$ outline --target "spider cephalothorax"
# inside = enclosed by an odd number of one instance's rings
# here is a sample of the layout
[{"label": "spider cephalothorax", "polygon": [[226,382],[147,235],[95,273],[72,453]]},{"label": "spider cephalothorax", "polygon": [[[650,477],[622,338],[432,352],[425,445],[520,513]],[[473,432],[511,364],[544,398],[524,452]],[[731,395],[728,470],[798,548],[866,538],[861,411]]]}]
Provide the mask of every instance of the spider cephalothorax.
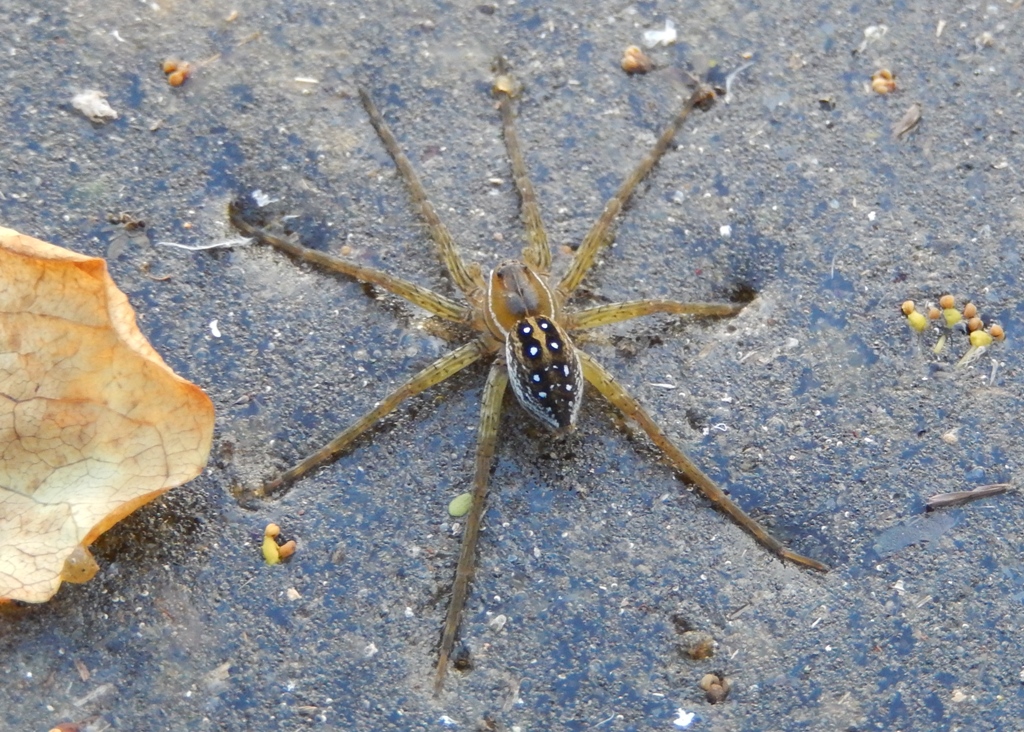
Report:
[{"label": "spider cephalothorax", "polygon": [[366,92],[359,95],[374,127],[399,170],[416,207],[426,223],[455,286],[464,294],[465,304],[411,282],[316,251],[248,224],[233,205],[231,217],[238,229],[293,256],[380,287],[402,297],[438,317],[466,325],[478,333],[472,340],[442,356],[397,388],[332,441],[250,494],[265,497],[348,449],[354,440],[403,402],[483,359],[493,359],[482,396],[471,509],[467,515],[455,578],[440,645],[434,691],[442,687],[475,566],[476,545],[483,516],[503,397],[509,383],[524,409],[557,434],[571,430],[579,414],[584,381],[638,425],[673,463],[711,502],[778,556],[808,567],[825,570],[823,564],[787,549],[731,500],[716,484],[673,444],[645,410],[595,359],[573,345],[569,333],[657,313],[731,317],[741,308],[730,303],[687,303],[659,299],[635,300],[568,312],[563,308],[594,263],[600,248],[610,240],[615,220],[641,180],[652,170],[693,108],[713,101],[713,93],[701,86],[691,96],[648,153],[612,197],[576,251],[566,271],[553,287],[549,286],[551,255],[535,194],[527,174],[513,122],[512,100],[519,87],[507,74],[500,73],[493,88],[500,104],[504,136],[518,193],[528,241],[520,261],[504,261],[484,281],[477,267],[465,265],[446,226],[440,221],[413,168]]}]

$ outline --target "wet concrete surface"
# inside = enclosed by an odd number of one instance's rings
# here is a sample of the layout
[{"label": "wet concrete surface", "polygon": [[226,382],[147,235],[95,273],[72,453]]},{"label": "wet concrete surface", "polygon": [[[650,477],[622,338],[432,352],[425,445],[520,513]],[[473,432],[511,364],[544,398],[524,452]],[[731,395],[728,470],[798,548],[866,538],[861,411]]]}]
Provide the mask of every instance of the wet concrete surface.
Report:
[{"label": "wet concrete surface", "polygon": [[[248,3],[232,21],[220,3],[4,3],[1,224],[92,255],[103,255],[139,313],[140,325],[172,366],[207,390],[219,409],[215,450],[204,476],[139,511],[96,543],[102,571],[89,585],[64,587],[48,605],[10,610],[0,618],[0,729],[33,730],[73,721],[87,729],[634,730],[688,728],[706,730],[1010,730],[1024,714],[1022,501],[1015,493],[926,516],[928,495],[1014,479],[1021,447],[1019,373],[1022,68],[1020,4],[582,3],[573,11],[531,2],[467,4]],[[791,546],[834,567],[824,576],[782,564],[680,482],[645,439],[623,428],[596,397],[586,404],[577,433],[554,445],[510,402],[503,423],[478,573],[461,631],[474,663],[434,699],[429,683],[459,540],[445,507],[469,482],[483,368],[473,368],[411,403],[337,462],[298,483],[282,500],[241,508],[230,486],[261,481],[328,439],[409,375],[448,349],[415,309],[257,247],[191,252],[156,243],[200,245],[233,236],[224,211],[230,198],[259,188],[290,212],[304,242],[453,293],[354,91],[370,89],[466,255],[488,268],[523,246],[497,114],[488,95],[491,58],[502,53],[525,86],[518,124],[560,270],[611,193],[688,93],[684,69],[722,73],[755,62],[732,81],[732,101],[694,117],[625,217],[616,242],[584,284],[580,305],[640,297],[719,299],[752,287],[760,297],[733,321],[693,323],[655,318],[605,329],[583,342],[737,501]],[[961,336],[940,356],[903,324],[899,302],[936,300],[945,291],[973,300],[1010,338],[966,370],[952,367],[967,347]],[[651,52],[660,69],[631,79],[617,67],[623,49],[672,18],[680,40]],[[290,563],[267,568],[258,551],[264,525],[272,519],[300,546]],[[104,91],[121,118],[95,125],[70,108],[72,94],[89,87]],[[692,662],[678,650],[680,626],[711,632],[719,644],[714,659]],[[726,703],[710,706],[696,683],[708,671],[723,672],[734,684]],[[169,88],[159,66],[166,57],[187,58],[198,67],[183,88]],[[890,131],[913,101],[924,109],[920,126],[900,141]],[[885,66],[896,72],[897,93],[871,94],[870,74]],[[107,222],[123,211],[147,222],[142,235]],[[868,25],[888,30],[858,53]]]}]

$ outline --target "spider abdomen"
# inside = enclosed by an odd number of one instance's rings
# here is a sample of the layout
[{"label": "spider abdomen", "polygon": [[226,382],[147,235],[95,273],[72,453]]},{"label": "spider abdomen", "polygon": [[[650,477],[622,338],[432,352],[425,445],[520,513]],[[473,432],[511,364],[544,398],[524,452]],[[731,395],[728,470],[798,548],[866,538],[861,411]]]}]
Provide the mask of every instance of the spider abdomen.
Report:
[{"label": "spider abdomen", "polygon": [[580,364],[574,348],[565,331],[552,320],[543,316],[520,319],[506,335],[506,357],[511,385],[520,404],[533,416],[555,432],[563,433],[573,429],[582,400],[583,380]]}]

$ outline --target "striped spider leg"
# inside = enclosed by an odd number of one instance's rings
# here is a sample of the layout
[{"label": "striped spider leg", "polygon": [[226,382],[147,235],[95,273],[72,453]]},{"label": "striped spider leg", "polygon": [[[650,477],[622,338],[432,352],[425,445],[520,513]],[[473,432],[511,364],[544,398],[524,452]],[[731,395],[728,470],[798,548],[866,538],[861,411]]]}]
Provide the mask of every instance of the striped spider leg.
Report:
[{"label": "striped spider leg", "polygon": [[354,441],[407,399],[443,381],[477,361],[493,358],[481,399],[471,506],[462,535],[459,557],[439,649],[434,691],[441,692],[475,568],[477,542],[483,519],[504,394],[509,385],[526,412],[559,436],[573,430],[579,413],[584,380],[642,428],[682,474],[698,486],[706,497],[775,554],[804,566],[824,570],[823,564],[788,550],[742,510],[676,447],[635,399],[593,358],[574,347],[568,333],[656,313],[731,316],[741,307],[725,303],[685,303],[661,299],[642,300],[598,306],[570,314],[562,308],[594,263],[600,248],[611,239],[617,217],[637,187],[659,161],[692,108],[714,98],[704,87],[696,90],[654,146],[609,201],[574,256],[566,273],[553,289],[549,284],[551,254],[534,190],[528,176],[513,121],[512,100],[517,86],[499,59],[494,91],[499,101],[504,135],[528,240],[520,261],[504,261],[484,278],[478,266],[464,264],[450,234],[434,210],[415,171],[367,93],[360,89],[360,97],[371,123],[399,171],[414,204],[425,223],[454,284],[462,291],[466,305],[380,270],[362,267],[308,248],[248,224],[234,205],[230,216],[237,229],[292,256],[389,291],[443,319],[467,325],[478,333],[470,342],[446,354],[409,379],[319,450],[250,493],[255,496],[268,496],[349,449]]}]

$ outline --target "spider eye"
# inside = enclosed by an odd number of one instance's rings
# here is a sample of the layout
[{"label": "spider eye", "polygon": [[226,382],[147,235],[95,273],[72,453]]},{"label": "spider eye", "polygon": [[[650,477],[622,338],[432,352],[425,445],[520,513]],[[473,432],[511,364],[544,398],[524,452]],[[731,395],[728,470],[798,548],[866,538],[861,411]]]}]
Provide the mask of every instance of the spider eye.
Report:
[{"label": "spider eye", "polygon": [[511,386],[520,404],[533,416],[555,432],[565,432],[574,426],[581,405],[583,380],[579,362],[574,349],[563,329],[550,319],[543,317],[532,317],[520,321],[509,331],[506,340],[506,356]]}]

